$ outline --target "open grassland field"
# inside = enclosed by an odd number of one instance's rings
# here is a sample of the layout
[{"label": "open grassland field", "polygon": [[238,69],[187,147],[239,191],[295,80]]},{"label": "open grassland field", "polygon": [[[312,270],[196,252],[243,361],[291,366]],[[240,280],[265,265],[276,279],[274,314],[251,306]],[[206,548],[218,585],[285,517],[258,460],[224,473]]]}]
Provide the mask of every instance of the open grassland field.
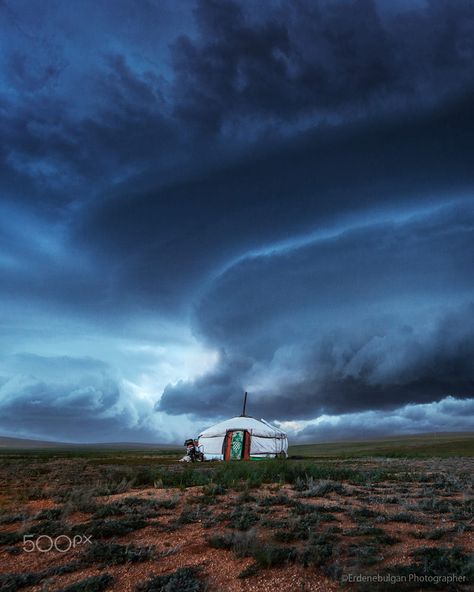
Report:
[{"label": "open grassland field", "polygon": [[474,433],[440,433],[438,434],[428,434],[373,440],[313,444],[307,445],[298,445],[290,447],[290,454],[311,458],[316,457],[351,458],[371,457],[412,458],[422,458],[439,457],[444,458],[456,456],[474,456]]},{"label": "open grassland field", "polygon": [[[89,592],[112,591],[161,592],[306,591],[437,590],[466,591],[474,589],[474,558],[473,435],[465,434],[293,447],[289,454],[308,458],[257,462],[177,464],[180,453],[171,450],[39,449],[23,450],[5,449],[0,452],[0,591],[5,592]],[[380,581],[346,581],[376,575]]]}]

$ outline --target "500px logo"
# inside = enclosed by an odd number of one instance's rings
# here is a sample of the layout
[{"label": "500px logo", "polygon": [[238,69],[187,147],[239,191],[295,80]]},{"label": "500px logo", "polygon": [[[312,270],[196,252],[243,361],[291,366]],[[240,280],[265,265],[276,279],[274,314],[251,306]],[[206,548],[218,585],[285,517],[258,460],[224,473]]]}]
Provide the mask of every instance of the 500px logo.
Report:
[{"label": "500px logo", "polygon": [[30,553],[35,551],[44,552],[48,552],[54,549],[55,550],[63,553],[68,551],[73,548],[86,544],[91,544],[91,540],[92,536],[80,535],[76,535],[72,538],[66,535],[60,535],[54,538],[47,535],[40,535],[34,538],[36,535],[29,534],[23,536],[23,551]]}]

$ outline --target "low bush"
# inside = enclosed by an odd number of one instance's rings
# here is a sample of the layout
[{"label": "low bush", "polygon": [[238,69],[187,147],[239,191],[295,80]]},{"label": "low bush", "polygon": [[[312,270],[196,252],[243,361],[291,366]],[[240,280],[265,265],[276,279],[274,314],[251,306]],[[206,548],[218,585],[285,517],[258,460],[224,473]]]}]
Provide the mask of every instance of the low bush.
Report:
[{"label": "low bush", "polygon": [[312,497],[325,496],[329,493],[333,492],[342,495],[347,495],[347,489],[339,482],[328,479],[323,479],[317,480],[312,477],[310,477],[305,480],[300,478],[295,484],[295,489],[300,492],[301,497]]},{"label": "low bush", "polygon": [[258,564],[254,562],[255,563],[252,563],[246,568],[239,573],[237,577],[240,579],[245,579],[254,576],[258,574],[260,570]]},{"label": "low bush", "polygon": [[466,576],[468,583],[474,578],[474,556],[466,554],[463,550],[456,546],[454,547],[424,547],[417,549],[412,552],[413,557],[419,570],[426,574],[435,575],[457,574]]},{"label": "low bush", "polygon": [[269,544],[265,544],[254,549],[252,556],[254,559],[257,566],[261,568],[270,568],[276,566],[280,566],[291,561],[293,561],[297,558],[298,554],[297,550],[293,547],[282,547]]},{"label": "low bush", "polygon": [[400,512],[395,514],[386,516],[386,520],[390,522],[398,522],[416,524],[424,524],[425,520],[417,515],[406,512]]},{"label": "low bush", "polygon": [[71,530],[72,534],[81,534],[92,535],[93,539],[110,538],[116,536],[121,536],[145,527],[147,523],[144,519],[135,517],[128,517],[123,519],[111,520],[103,519],[105,520],[93,520],[87,523],[75,525]]},{"label": "low bush", "polygon": [[108,544],[94,541],[81,558],[82,562],[86,564],[97,563],[105,566],[146,561],[152,559],[155,555],[153,546],[140,547],[132,544],[123,545],[114,543]]},{"label": "low bush", "polygon": [[348,546],[348,556],[353,559],[352,564],[358,566],[370,566],[383,560],[383,555],[380,554],[379,545],[374,541],[368,542],[354,543]]},{"label": "low bush", "polygon": [[255,531],[248,531],[246,532],[226,532],[214,535],[207,539],[207,543],[213,548],[229,550],[233,551],[236,556],[240,558],[250,556],[258,543],[255,538]]},{"label": "low bush", "polygon": [[[459,547],[423,547],[412,552],[413,562],[405,565],[396,565],[379,572],[382,582],[366,583],[355,588],[361,592],[386,592],[387,588],[386,582],[391,578],[395,581],[404,581],[403,590],[417,591],[423,589],[443,590],[443,592],[458,592],[471,589],[474,576],[474,563],[472,555],[465,554]],[[443,581],[442,578],[453,575],[464,578],[464,582],[454,581]],[[422,584],[415,578],[422,578],[427,576],[432,580],[431,584]]]},{"label": "low bush", "polygon": [[130,496],[110,503],[98,506],[93,516],[95,518],[103,518],[111,516],[130,515],[138,515],[144,518],[157,517],[161,509],[171,509],[177,506],[178,500],[174,498],[163,500],[152,498],[146,498]]},{"label": "low bush", "polygon": [[204,582],[197,578],[198,570],[190,567],[183,567],[170,574],[158,576],[154,576],[142,583],[138,584],[135,588],[136,592],[204,592],[207,588]]},{"label": "low bush", "polygon": [[324,534],[314,535],[310,536],[305,546],[298,554],[298,561],[306,567],[310,565],[320,566],[326,564],[332,556],[334,552],[334,547],[333,538]]},{"label": "low bush", "polygon": [[241,530],[247,530],[254,525],[259,521],[259,516],[253,510],[246,507],[242,506],[235,509],[230,515],[229,527]]},{"label": "low bush", "polygon": [[105,573],[97,576],[92,576],[84,579],[65,587],[57,592],[101,592],[106,589],[111,585],[113,581],[113,577],[109,574]]},{"label": "low bush", "polygon": [[17,522],[21,522],[26,520],[32,517],[25,513],[16,513],[14,514],[8,514],[1,516],[0,517],[0,525],[3,524],[13,524]]},{"label": "low bush", "polygon": [[0,575],[0,590],[3,592],[15,592],[20,589],[27,586],[32,586],[38,584],[41,580],[41,576],[36,573],[12,573],[10,574],[6,574]]}]

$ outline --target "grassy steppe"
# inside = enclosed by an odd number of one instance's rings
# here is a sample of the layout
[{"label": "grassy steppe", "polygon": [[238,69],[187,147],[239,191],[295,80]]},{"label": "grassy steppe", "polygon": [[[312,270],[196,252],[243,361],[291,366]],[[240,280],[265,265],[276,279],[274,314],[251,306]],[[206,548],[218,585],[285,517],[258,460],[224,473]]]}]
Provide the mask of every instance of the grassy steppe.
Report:
[{"label": "grassy steppe", "polygon": [[470,457],[474,456],[474,433],[467,433],[446,433],[415,435],[385,438],[362,441],[347,441],[290,446],[289,455],[300,456],[311,458],[351,458],[376,457],[409,458],[418,458],[466,456]]},{"label": "grassy steppe", "polygon": [[[345,459],[352,458],[384,457],[389,458],[420,458],[474,457],[474,433],[470,432],[451,433],[421,434],[365,440],[350,440],[337,442],[293,445],[289,445],[289,457]],[[121,449],[117,446],[97,445],[76,445],[48,447],[0,447],[0,458],[29,458],[39,460],[77,458],[88,459],[91,463],[136,464],[172,464],[183,455],[184,449],[180,446],[161,448],[144,444],[142,448],[137,446]]]},{"label": "grassy steppe", "polygon": [[[387,582],[348,583],[348,575],[381,575],[399,582],[393,590],[469,592],[474,581],[473,527],[473,457],[474,434],[435,434],[368,441],[294,446],[289,451],[295,458],[257,462],[177,463],[182,451],[149,447],[129,449],[94,447],[0,450],[0,591],[7,592],[220,592],[246,592],[269,589],[311,592],[387,592]],[[452,573],[460,580],[424,586],[408,580],[409,573],[421,578],[441,578]],[[57,548],[44,553],[39,546],[78,539],[90,541],[63,552]],[[38,546],[27,552],[25,538]]]}]

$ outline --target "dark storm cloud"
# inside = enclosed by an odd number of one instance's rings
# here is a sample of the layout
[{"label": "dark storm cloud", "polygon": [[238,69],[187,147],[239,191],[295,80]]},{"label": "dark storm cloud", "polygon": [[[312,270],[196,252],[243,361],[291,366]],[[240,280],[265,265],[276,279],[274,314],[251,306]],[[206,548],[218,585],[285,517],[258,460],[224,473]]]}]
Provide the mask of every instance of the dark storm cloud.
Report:
[{"label": "dark storm cloud", "polygon": [[[2,324],[9,332],[0,344],[1,352],[41,350],[38,336],[54,317],[58,327],[74,327],[69,344],[81,333],[107,348],[133,329],[153,343],[178,332],[170,364],[185,357],[195,344],[183,336],[193,307],[196,311],[195,331],[205,345],[221,353],[217,368],[194,381],[184,380],[167,386],[159,408],[171,414],[222,415],[239,411],[241,390],[252,386],[254,412],[285,419],[320,413],[395,408],[409,401],[431,401],[452,394],[462,398],[472,394],[472,211],[467,205],[409,221],[416,211],[469,196],[474,184],[474,124],[473,109],[474,5],[467,0],[394,3],[388,0],[296,1],[259,3],[206,0],[185,3],[119,0],[113,3],[82,0],[74,11],[67,2],[0,1],[0,192],[0,248]],[[145,417],[151,410],[150,384],[159,370],[143,372],[136,353],[127,377],[144,379],[133,395],[114,371],[86,365],[73,372],[72,356],[38,365],[34,358],[10,359],[1,372],[1,409],[10,424],[38,436],[71,425],[71,439],[89,424],[89,435],[147,432]],[[318,232],[335,232],[333,239],[317,239]],[[287,251],[273,250],[281,241],[289,244]],[[307,241],[306,247],[296,248],[294,241]],[[77,408],[77,431],[71,420]]]},{"label": "dark storm cloud", "polygon": [[[207,342],[225,351],[217,370],[195,381],[166,387],[158,408],[169,413],[214,409],[216,415],[225,415],[236,411],[234,398],[227,394],[255,385],[252,405],[257,415],[271,409],[272,418],[284,419],[291,408],[291,417],[300,418],[351,410],[388,409],[410,402],[431,402],[448,395],[472,397],[474,390],[474,312],[473,295],[474,212],[470,204],[460,204],[411,220],[388,225],[367,226],[328,239],[318,240],[306,247],[246,259],[218,278],[197,309],[197,328]],[[234,367],[234,359],[245,358],[248,369]],[[201,402],[196,410],[190,402],[198,397]]]},{"label": "dark storm cloud", "polygon": [[352,118],[375,110],[390,111],[409,105],[435,101],[447,94],[463,91],[473,83],[471,63],[473,47],[474,10],[470,2],[428,2],[425,7],[388,15],[384,10],[385,3],[362,0],[343,2],[291,2],[273,7],[267,3],[248,11],[249,5],[215,0],[198,2],[196,13],[199,34],[196,40],[182,35],[173,47],[174,70],[176,74],[175,97],[177,114],[191,125],[209,131],[221,131],[228,126],[237,134],[241,133],[240,125],[247,123],[249,128],[266,123],[285,125],[307,115],[323,117]]},{"label": "dark storm cloud", "polygon": [[[54,2],[41,6],[26,2],[11,4],[7,1],[1,5],[4,52],[2,56],[2,78],[0,82],[0,104],[4,113],[0,126],[3,143],[2,164],[8,175],[23,177],[23,183],[17,180],[15,197],[31,201],[41,192],[43,209],[57,207],[72,202],[81,203],[153,163],[155,171],[158,156],[166,160],[165,145],[176,144],[176,134],[167,118],[161,87],[165,84],[159,62],[165,62],[166,44],[170,34],[175,35],[187,18],[176,19],[171,3],[161,2],[159,6],[144,2],[137,3],[117,2],[111,12],[106,3],[95,3],[85,0],[81,11],[72,13],[70,6]],[[151,56],[158,60],[154,65],[150,60]]]},{"label": "dark storm cloud", "polygon": [[336,125],[383,115],[396,118],[398,113],[441,104],[444,99],[464,96],[472,91],[473,9],[471,2],[431,2],[410,10],[384,10],[385,3],[357,0],[346,2],[294,2],[261,5],[206,0],[180,5],[179,11],[173,3],[83,3],[84,10],[72,14],[69,6],[61,3],[42,5],[1,3],[5,44],[0,100],[4,113],[0,129],[3,141],[2,164],[8,190],[8,179],[16,179],[16,197],[34,198],[40,190],[46,203],[82,202],[131,178],[134,183],[123,188],[128,194],[144,184],[154,189],[208,167],[219,166],[224,157],[244,156],[250,146],[264,152],[281,136],[294,135],[325,122]]},{"label": "dark storm cloud", "polygon": [[79,236],[81,240],[98,247],[98,259],[120,261],[121,268],[117,278],[119,285],[132,286],[147,299],[150,295],[155,302],[167,305],[188,299],[196,290],[196,282],[216,267],[248,250],[262,247],[266,243],[323,226],[338,217],[372,208],[403,207],[418,203],[435,201],[453,193],[464,192],[473,182],[474,121],[471,115],[472,101],[464,100],[438,111],[392,123],[386,122],[373,129],[364,125],[308,135],[271,154],[189,181],[153,192],[106,202],[86,214]]},{"label": "dark storm cloud", "polygon": [[[84,37],[83,14],[73,15],[60,3],[49,8],[21,9],[21,5],[2,4],[8,42],[0,98],[5,114],[1,121],[3,190],[14,203],[21,197],[65,225],[72,237],[71,260],[77,247],[97,262],[86,271],[89,280],[74,280],[55,268],[46,284],[52,298],[75,305],[99,289],[98,305],[105,300],[111,311],[131,300],[144,306],[169,309],[188,302],[208,273],[231,258],[271,241],[312,228],[342,214],[387,203],[426,199],[472,185],[473,136],[471,46],[472,4],[435,2],[409,10],[387,11],[384,4],[366,1],[271,4],[264,6],[204,0],[177,12],[171,3],[142,3],[135,10],[121,1],[111,10],[99,3],[86,4],[90,12]],[[10,294],[24,290],[25,281],[9,270]],[[116,305],[108,295],[122,294]]]}]

